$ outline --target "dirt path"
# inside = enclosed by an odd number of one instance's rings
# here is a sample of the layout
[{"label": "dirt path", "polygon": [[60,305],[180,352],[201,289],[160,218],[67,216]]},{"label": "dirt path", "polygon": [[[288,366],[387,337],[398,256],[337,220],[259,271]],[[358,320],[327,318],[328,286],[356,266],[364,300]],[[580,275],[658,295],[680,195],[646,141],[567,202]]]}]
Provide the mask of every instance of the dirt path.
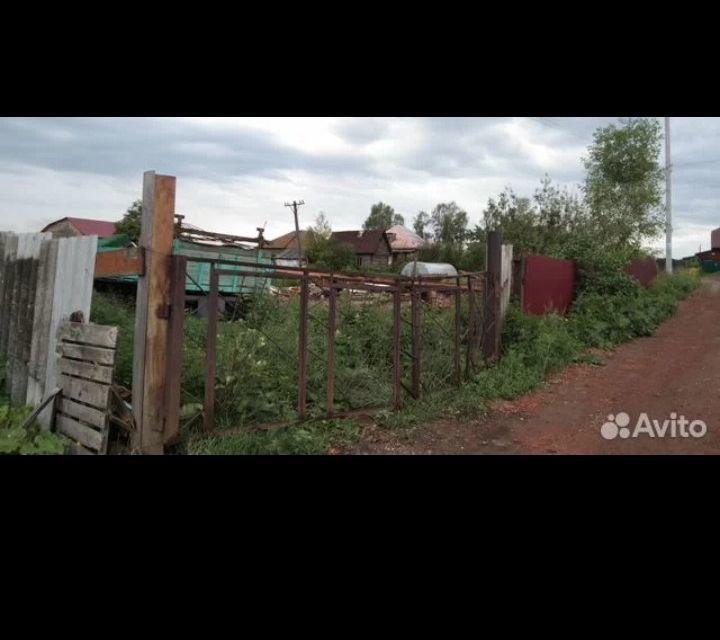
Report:
[{"label": "dirt path", "polygon": [[[660,327],[655,336],[632,341],[603,356],[604,366],[573,365],[547,383],[542,389],[513,401],[497,403],[486,417],[475,421],[440,421],[418,429],[408,444],[392,433],[372,429],[351,453],[461,454],[506,453],[575,454],[720,454],[720,278],[706,278],[701,288],[679,305],[677,314]],[[642,413],[662,425],[667,419],[668,435],[654,438],[644,433],[632,437]],[[675,417],[675,434],[681,434],[679,419],[683,416],[690,421],[701,420],[707,424],[707,434],[701,437],[670,437]],[[608,440],[600,433],[603,424],[623,413],[630,419],[605,427]],[[629,438],[620,428],[628,422]],[[695,433],[702,433],[702,425],[694,425]]]}]

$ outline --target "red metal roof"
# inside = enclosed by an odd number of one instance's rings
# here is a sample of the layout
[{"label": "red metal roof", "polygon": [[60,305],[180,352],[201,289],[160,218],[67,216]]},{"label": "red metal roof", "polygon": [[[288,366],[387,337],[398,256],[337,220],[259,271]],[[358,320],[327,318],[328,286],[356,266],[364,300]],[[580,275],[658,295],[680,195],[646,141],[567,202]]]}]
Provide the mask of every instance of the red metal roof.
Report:
[{"label": "red metal roof", "polygon": [[70,217],[68,219],[79,232],[84,235],[96,235],[102,238],[114,235],[116,230],[115,223],[106,221],[77,218]]},{"label": "red metal roof", "polygon": [[115,223],[106,221],[70,217],[66,217],[50,224],[45,227],[44,231],[49,227],[65,220],[69,221],[81,234],[85,236],[96,235],[101,238],[109,237],[115,234],[116,230]]}]

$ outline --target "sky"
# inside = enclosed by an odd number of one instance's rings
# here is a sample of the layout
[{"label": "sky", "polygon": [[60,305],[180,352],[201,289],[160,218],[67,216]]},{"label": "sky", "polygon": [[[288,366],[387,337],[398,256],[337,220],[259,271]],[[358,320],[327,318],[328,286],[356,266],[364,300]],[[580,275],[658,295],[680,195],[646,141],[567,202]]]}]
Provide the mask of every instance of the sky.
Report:
[{"label": "sky", "polygon": [[[419,210],[430,211],[437,203],[454,201],[469,213],[470,228],[479,223],[488,200],[510,185],[517,194],[530,196],[546,173],[558,184],[575,191],[585,176],[582,161],[596,128],[619,120],[615,117],[456,117],[391,118],[337,117],[139,118],[37,117],[29,118],[0,118],[0,230],[38,231],[52,221],[68,216],[117,221],[141,192],[144,170],[177,176],[176,210],[188,222],[205,229],[239,235],[256,235],[255,228],[264,226],[268,240],[294,229],[292,214],[285,202],[304,199],[300,212],[301,229],[311,225],[319,212],[324,212],[335,231],[360,228],[374,203],[383,200],[404,216],[408,227]],[[720,225],[720,118],[672,118],[674,255],[679,258],[710,247],[710,231]],[[664,250],[664,236],[649,246]]]}]

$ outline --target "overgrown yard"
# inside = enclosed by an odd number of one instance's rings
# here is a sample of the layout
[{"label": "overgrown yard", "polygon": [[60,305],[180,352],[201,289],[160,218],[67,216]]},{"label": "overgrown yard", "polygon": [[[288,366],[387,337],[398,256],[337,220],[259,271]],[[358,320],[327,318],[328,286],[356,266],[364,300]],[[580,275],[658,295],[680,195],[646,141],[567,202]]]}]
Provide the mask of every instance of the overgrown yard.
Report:
[{"label": "overgrown yard", "polygon": [[[566,318],[553,315],[530,318],[511,306],[503,336],[503,356],[498,363],[478,371],[459,390],[447,387],[414,402],[406,395],[404,409],[397,413],[369,408],[389,404],[392,318],[390,307],[380,301],[353,306],[346,297],[341,302],[343,319],[337,341],[338,375],[338,410],[368,408],[369,419],[379,428],[393,430],[409,438],[418,425],[444,417],[471,419],[482,414],[494,400],[514,398],[538,387],[547,377],[573,362],[592,362],[591,348],[607,349],[635,337],[648,336],[673,313],[675,306],[700,284],[697,270],[687,269],[669,277],[662,274],[648,290],[623,274],[586,281],[571,312]],[[326,347],[325,306],[317,305],[312,311],[314,318],[310,326],[310,351],[319,357],[311,359],[308,384],[311,419],[304,424],[259,431],[252,426],[260,422],[292,421],[296,404],[296,367],[298,302],[262,297],[242,320],[221,323],[218,342],[217,434],[206,437],[199,433],[199,419],[186,428],[184,452],[207,454],[286,454],[294,453],[319,454],[349,446],[361,436],[361,419],[324,420],[325,371],[322,362]],[[187,319],[183,369],[184,420],[189,419],[201,409],[204,381],[206,322],[190,314]],[[121,325],[117,381],[131,386],[133,308],[107,296],[95,294],[92,321]],[[434,320],[424,323],[425,340],[434,347],[424,349],[427,380],[446,375],[448,358],[452,360],[451,345],[446,332],[452,332],[454,317],[449,309],[433,308]]]}]

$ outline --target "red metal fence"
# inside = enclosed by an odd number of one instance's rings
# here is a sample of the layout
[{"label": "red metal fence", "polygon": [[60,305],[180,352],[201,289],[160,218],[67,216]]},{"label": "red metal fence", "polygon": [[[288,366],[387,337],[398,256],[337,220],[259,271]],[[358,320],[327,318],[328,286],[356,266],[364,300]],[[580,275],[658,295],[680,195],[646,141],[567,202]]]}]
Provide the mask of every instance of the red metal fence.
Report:
[{"label": "red metal fence", "polygon": [[656,279],[658,271],[657,266],[657,262],[655,258],[644,258],[635,260],[626,268],[626,273],[636,278],[643,286],[647,287]]},{"label": "red metal fence", "polygon": [[529,315],[541,315],[553,311],[563,315],[567,313],[574,299],[577,277],[576,263],[572,261],[531,255],[524,258],[524,265],[522,283],[522,306],[523,312]]}]

